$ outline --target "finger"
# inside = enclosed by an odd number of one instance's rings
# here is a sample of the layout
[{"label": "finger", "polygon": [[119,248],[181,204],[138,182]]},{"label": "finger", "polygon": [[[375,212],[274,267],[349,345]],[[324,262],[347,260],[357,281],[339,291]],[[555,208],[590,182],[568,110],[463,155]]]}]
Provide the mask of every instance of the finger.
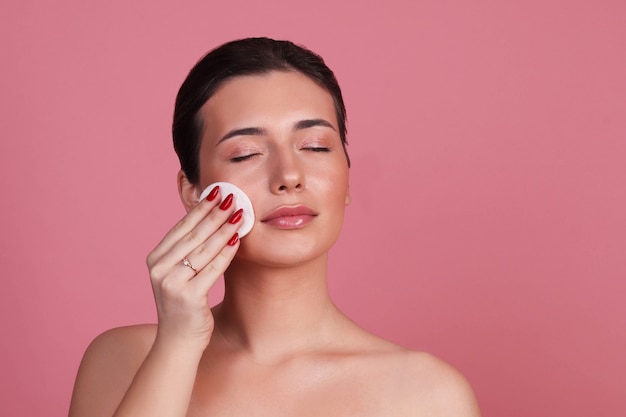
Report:
[{"label": "finger", "polygon": [[210,213],[212,209],[216,207],[219,203],[220,198],[215,198],[212,200],[204,199],[201,201],[171,228],[154,250],[154,256],[158,258],[162,253],[166,252],[183,236],[191,230]]},{"label": "finger", "polygon": [[[230,224],[231,227],[224,227],[219,231],[220,236],[215,238],[209,248],[202,251],[200,248],[195,252],[189,255],[187,265],[182,261],[173,267],[167,274],[166,279],[156,279],[153,285],[156,289],[155,293],[164,294],[177,294],[182,292],[204,296],[208,295],[208,291],[225,271],[228,267],[239,247],[238,233],[232,231],[238,226],[235,224]],[[196,269],[197,263],[201,256],[210,258],[206,264],[200,270]],[[224,244],[225,236],[229,236],[227,241]],[[193,263],[189,258],[194,259]]]},{"label": "finger", "polygon": [[217,187],[217,193],[210,194],[209,197],[213,197],[213,200],[204,199],[201,201],[175,225],[168,232],[148,256],[147,262],[149,266],[158,261],[164,253],[168,252],[182,237],[188,234],[201,222],[202,222],[213,209],[220,204],[219,191],[219,187]]},{"label": "finger", "polygon": [[240,243],[238,239],[232,242],[235,233],[228,241],[234,243],[232,244],[227,243],[205,267],[201,269],[197,275],[188,283],[193,290],[206,295],[210,289],[215,283],[220,276],[222,276],[232,261],[239,247]]},{"label": "finger", "polygon": [[[194,274],[187,277],[190,279],[212,262],[217,255],[227,246],[234,246],[238,239],[237,230],[240,226],[241,218],[241,209],[231,216],[229,221],[224,224],[208,239],[200,244],[191,252],[186,255],[183,259],[182,264],[191,270]],[[175,260],[176,254],[166,254],[167,257],[172,256]],[[189,265],[185,265],[185,259],[187,259]],[[218,273],[223,273],[223,270]]]},{"label": "finger", "polygon": [[[207,216],[170,248],[168,252],[163,254],[160,261],[166,264],[174,265],[186,257],[193,260],[193,264],[196,269],[200,269],[214,257],[228,241],[228,240],[240,226],[239,221],[232,223],[235,219],[232,216],[234,208],[231,203],[230,207],[222,205],[212,210]],[[190,255],[201,255],[200,260],[195,256]]]}]

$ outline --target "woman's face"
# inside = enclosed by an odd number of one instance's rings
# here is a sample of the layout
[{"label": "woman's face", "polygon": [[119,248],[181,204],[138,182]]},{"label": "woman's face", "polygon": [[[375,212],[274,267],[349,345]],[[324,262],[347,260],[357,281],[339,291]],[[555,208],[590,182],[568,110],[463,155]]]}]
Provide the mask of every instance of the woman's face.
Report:
[{"label": "woman's face", "polygon": [[235,184],[249,195],[255,210],[256,222],[249,235],[243,239],[237,258],[270,265],[287,265],[313,259],[325,255],[338,237],[343,221],[345,205],[349,203],[348,166],[341,142],[333,100],[330,94],[306,76],[298,72],[273,71],[267,74],[237,77],[224,83],[201,109],[204,129],[200,151],[200,191],[212,182],[225,181]]}]

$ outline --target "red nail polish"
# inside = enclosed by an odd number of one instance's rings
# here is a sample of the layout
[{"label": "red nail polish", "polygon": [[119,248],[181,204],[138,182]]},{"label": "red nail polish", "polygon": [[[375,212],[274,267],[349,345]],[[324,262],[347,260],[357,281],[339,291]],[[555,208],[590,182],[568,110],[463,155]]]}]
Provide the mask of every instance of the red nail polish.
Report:
[{"label": "red nail polish", "polygon": [[207,197],[208,202],[209,201],[213,201],[217,196],[219,192],[219,185],[216,185],[211,191]]},{"label": "red nail polish", "polygon": [[239,233],[235,233],[228,242],[228,245],[233,246],[236,244],[239,239],[238,234]]},{"label": "red nail polish", "polygon": [[229,194],[224,200],[219,207],[223,210],[227,210],[231,205],[233,201],[233,194]]},{"label": "red nail polish", "polygon": [[230,225],[231,224],[234,224],[240,221],[242,217],[243,209],[239,209],[233,214],[229,220]]}]

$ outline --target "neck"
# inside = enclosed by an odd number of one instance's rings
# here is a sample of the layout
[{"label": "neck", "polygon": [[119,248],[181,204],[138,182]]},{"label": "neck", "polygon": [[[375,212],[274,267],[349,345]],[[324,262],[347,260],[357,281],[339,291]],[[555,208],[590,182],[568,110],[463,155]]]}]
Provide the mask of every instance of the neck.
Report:
[{"label": "neck", "polygon": [[337,318],[342,316],[329,297],[326,278],[327,264],[327,256],[294,267],[284,268],[251,266],[244,261],[233,262],[225,275],[225,292],[224,301],[215,310],[216,330],[230,348],[246,350],[258,357],[278,357],[317,348],[330,340],[332,330],[336,328]]}]

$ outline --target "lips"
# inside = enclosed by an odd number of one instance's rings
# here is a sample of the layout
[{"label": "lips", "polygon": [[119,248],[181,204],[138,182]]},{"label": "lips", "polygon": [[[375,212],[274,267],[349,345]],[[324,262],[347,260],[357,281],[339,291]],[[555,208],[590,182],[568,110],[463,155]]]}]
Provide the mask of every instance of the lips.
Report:
[{"label": "lips", "polygon": [[260,222],[282,229],[295,229],[303,227],[310,223],[318,214],[312,209],[303,205],[298,205],[296,206],[283,206],[269,212]]}]

